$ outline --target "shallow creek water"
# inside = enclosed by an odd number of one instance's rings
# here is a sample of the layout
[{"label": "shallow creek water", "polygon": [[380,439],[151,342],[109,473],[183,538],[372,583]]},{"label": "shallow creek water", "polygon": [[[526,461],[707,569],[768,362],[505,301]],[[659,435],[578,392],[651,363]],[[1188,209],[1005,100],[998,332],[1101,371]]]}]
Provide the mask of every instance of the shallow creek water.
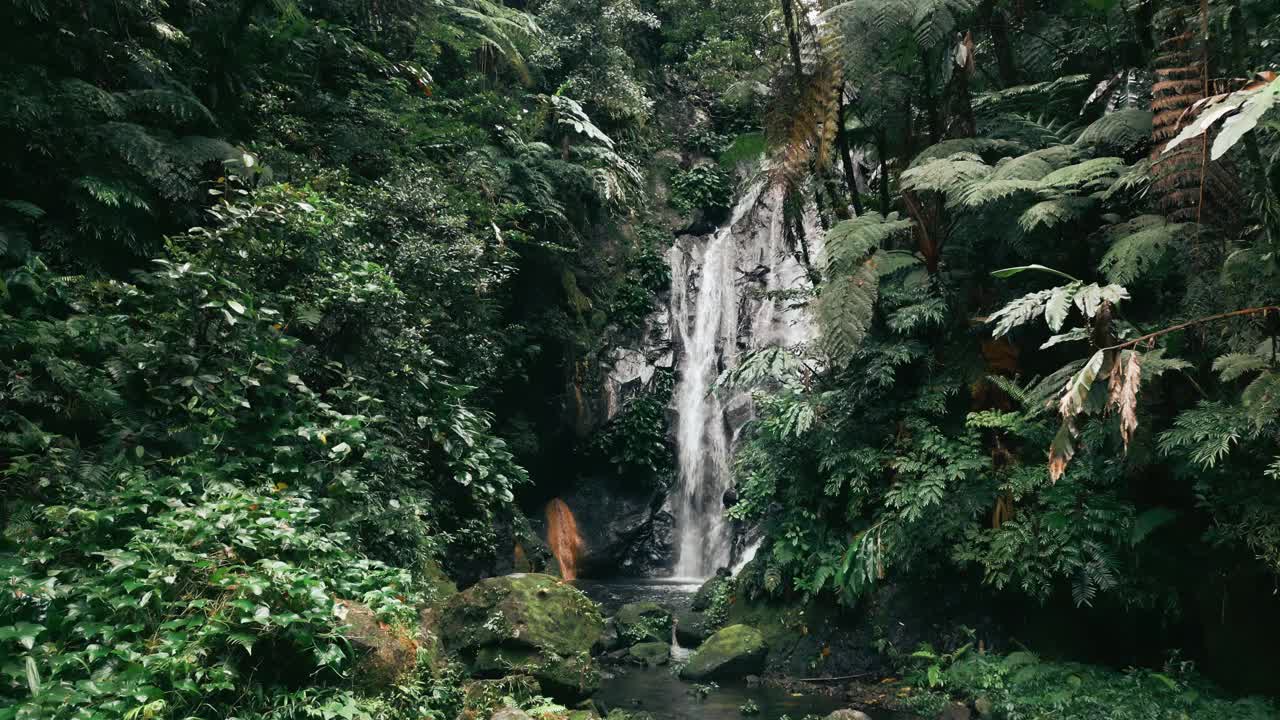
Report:
[{"label": "shallow creek water", "polygon": [[[818,694],[797,694],[777,687],[748,687],[744,684],[722,683],[703,698],[696,696],[693,685],[679,680],[669,667],[647,668],[626,666],[605,668],[606,678],[595,699],[607,709],[639,710],[651,713],[659,720],[745,720],[739,708],[750,699],[759,709],[759,714],[750,717],[760,720],[801,719],[808,715],[824,716],[835,710],[850,706],[842,698]],[[605,615],[611,615],[628,602],[652,601],[672,610],[687,609],[700,582],[692,579],[656,579],[607,582],[580,580],[574,584],[602,607]],[[908,720],[908,716],[869,709],[868,714],[875,720]],[[673,645],[673,657],[680,659],[690,651]]]}]

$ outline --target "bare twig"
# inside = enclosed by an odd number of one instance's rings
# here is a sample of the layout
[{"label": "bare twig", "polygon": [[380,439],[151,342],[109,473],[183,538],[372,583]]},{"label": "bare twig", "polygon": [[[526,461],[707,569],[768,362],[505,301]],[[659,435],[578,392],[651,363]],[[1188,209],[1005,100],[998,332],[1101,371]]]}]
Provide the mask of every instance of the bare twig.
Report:
[{"label": "bare twig", "polygon": [[1142,343],[1163,335],[1198,325],[1229,318],[1271,312],[1280,312],[1280,306],[1271,305],[1244,309],[1199,318],[1165,328],[1139,337],[1132,340],[1102,348],[1103,351],[1117,350],[1136,347]]},{"label": "bare twig", "polygon": [[803,682],[811,682],[832,681],[852,679],[870,676],[876,674],[872,672],[866,672],[855,674],[842,676],[830,677],[799,678],[798,681]]}]

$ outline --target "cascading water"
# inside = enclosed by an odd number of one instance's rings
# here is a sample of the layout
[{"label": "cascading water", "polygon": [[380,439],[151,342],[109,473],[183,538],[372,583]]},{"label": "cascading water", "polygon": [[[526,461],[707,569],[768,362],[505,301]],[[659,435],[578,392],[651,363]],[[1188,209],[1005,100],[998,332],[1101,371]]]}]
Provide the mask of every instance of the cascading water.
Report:
[{"label": "cascading water", "polygon": [[[672,270],[672,323],[680,339],[679,373],[674,398],[678,470],[677,488],[673,498],[679,556],[673,573],[680,577],[704,578],[731,563],[733,530],[724,515],[723,496],[732,484],[731,457],[735,428],[725,412],[748,401],[742,397],[723,397],[710,389],[721,371],[736,364],[739,349],[776,344],[791,345],[811,337],[811,326],[805,312],[782,306],[771,293],[798,287],[809,280],[803,264],[784,245],[780,193],[768,193],[753,216],[746,218],[760,199],[758,188],[742,196],[729,221],[708,238],[688,244],[677,241],[669,256]],[[754,297],[740,291],[752,282],[763,283]]]}]

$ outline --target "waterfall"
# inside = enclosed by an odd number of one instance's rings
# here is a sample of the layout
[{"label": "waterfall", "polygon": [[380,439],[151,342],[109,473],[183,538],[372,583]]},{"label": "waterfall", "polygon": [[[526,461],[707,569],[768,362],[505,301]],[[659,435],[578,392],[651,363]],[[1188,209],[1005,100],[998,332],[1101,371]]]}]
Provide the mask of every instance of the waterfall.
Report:
[{"label": "waterfall", "polygon": [[[742,195],[729,221],[709,237],[681,239],[671,249],[672,286],[671,301],[672,325],[679,337],[679,371],[674,396],[678,475],[673,501],[679,556],[673,573],[680,577],[706,578],[732,561],[732,528],[724,515],[723,496],[732,485],[731,456],[734,437],[744,418],[735,409],[750,408],[747,396],[724,397],[709,390],[721,371],[736,364],[739,349],[803,342],[813,335],[806,313],[786,306],[765,293],[800,287],[809,280],[805,268],[785,246],[780,192],[770,192],[761,200],[759,187]],[[764,293],[745,293],[753,282]],[[747,217],[759,200],[758,211]]]},{"label": "waterfall", "polygon": [[565,580],[574,580],[577,576],[577,562],[582,542],[573,513],[565,502],[557,497],[548,502],[545,509],[548,544],[559,565],[561,577]]}]

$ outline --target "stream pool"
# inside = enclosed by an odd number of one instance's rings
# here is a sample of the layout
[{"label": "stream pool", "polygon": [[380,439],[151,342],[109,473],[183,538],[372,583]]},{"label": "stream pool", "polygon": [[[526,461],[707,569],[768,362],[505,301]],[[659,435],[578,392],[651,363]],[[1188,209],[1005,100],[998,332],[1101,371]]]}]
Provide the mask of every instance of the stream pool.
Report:
[{"label": "stream pool", "polygon": [[[623,666],[604,668],[606,675],[601,689],[594,698],[607,710],[617,709],[646,711],[659,720],[780,720],[785,717],[791,720],[801,720],[807,715],[825,716],[832,711],[850,706],[843,698],[819,694],[799,694],[777,687],[722,683],[703,697],[698,697],[693,685],[679,680],[668,667],[650,668]],[[594,601],[600,603],[606,616],[614,614],[624,604],[631,602],[652,601],[674,611],[687,608],[700,584],[697,579],[651,579],[607,582],[580,580],[573,583]],[[910,716],[880,710],[864,710],[875,720],[910,720]],[[749,700],[760,709],[757,715],[744,716],[740,709]],[[673,657],[681,657],[680,648],[673,647]]]}]

